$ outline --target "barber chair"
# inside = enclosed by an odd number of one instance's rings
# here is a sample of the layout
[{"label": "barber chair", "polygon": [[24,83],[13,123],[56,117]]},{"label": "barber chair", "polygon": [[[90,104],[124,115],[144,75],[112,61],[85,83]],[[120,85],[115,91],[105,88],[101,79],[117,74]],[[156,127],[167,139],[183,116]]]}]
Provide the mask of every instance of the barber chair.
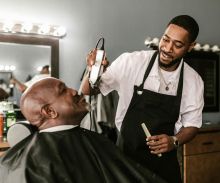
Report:
[{"label": "barber chair", "polygon": [[30,125],[31,124],[27,121],[20,121],[18,122],[17,122],[11,126],[8,130],[7,135],[7,141],[10,147],[12,147],[22,140],[36,131],[36,128],[34,126]]}]

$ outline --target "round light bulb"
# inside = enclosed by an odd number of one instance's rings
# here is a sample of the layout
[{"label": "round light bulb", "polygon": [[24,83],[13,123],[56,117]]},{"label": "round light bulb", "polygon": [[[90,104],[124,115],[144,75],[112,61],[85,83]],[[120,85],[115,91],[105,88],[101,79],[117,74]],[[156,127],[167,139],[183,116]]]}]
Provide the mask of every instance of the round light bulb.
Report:
[{"label": "round light bulb", "polygon": [[210,45],[208,44],[204,44],[206,45],[202,45],[204,46],[202,47],[204,51],[209,51],[210,49]]},{"label": "round light bulb", "polygon": [[21,30],[21,32],[29,33],[32,29],[33,28],[33,24],[28,22],[27,22],[23,24]]},{"label": "round light bulb", "polygon": [[13,71],[17,68],[13,65],[11,65],[9,69],[9,70]]},{"label": "round light bulb", "polygon": [[198,51],[202,49],[201,44],[197,43],[196,44],[194,47],[194,50]]},{"label": "round light bulb", "polygon": [[41,25],[38,32],[40,34],[48,34],[50,30],[50,26],[48,25]]},{"label": "round light bulb", "polygon": [[64,36],[66,33],[66,28],[61,26],[62,27],[57,27],[54,32],[53,35],[56,36]]},{"label": "round light bulb", "polygon": [[220,47],[219,49],[218,45],[213,45],[215,46],[212,46],[211,50],[214,52],[219,52],[220,51]]},{"label": "round light bulb", "polygon": [[152,43],[157,46],[159,45],[159,38],[155,37],[154,39],[153,37]]}]

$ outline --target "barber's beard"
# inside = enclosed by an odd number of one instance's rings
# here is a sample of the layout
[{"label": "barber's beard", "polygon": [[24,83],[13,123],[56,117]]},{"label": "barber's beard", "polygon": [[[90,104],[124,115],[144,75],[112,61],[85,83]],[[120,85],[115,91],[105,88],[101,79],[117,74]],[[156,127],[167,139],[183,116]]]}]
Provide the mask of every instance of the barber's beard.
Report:
[{"label": "barber's beard", "polygon": [[160,57],[160,51],[159,54],[159,58],[158,56],[159,65],[160,67],[169,68],[175,65],[177,65],[177,68],[180,63],[182,59],[182,58],[183,57],[179,58],[173,60],[169,63],[168,64],[161,62]]}]

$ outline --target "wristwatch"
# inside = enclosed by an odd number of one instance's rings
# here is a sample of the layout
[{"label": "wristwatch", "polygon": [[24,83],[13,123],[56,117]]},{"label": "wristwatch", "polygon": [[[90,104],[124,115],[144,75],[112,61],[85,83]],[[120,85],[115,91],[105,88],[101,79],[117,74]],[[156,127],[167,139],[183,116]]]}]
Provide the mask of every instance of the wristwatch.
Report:
[{"label": "wristwatch", "polygon": [[176,136],[172,136],[174,147],[177,149],[179,146],[179,142]]}]

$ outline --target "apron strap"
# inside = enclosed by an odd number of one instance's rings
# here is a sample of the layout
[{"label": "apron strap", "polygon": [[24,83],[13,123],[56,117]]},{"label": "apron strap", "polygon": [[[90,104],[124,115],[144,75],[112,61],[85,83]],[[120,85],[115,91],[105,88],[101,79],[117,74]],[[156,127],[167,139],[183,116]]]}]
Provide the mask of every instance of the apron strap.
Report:
[{"label": "apron strap", "polygon": [[180,73],[179,82],[178,88],[177,91],[177,95],[181,96],[182,98],[182,94],[183,82],[184,70],[183,72],[184,68],[184,61],[183,61]]},{"label": "apron strap", "polygon": [[[183,61],[180,74],[178,87],[177,92],[177,94],[176,94],[178,98],[177,97],[176,104],[177,105],[181,105],[182,96],[183,84],[184,70],[184,61]],[[179,113],[180,111],[180,106],[179,108]]]},{"label": "apron strap", "polygon": [[141,84],[141,85],[138,86],[138,91],[142,92],[143,90],[145,81],[148,76],[150,72],[152,67],[153,67],[154,62],[155,62],[158,51],[155,51],[152,57],[151,58],[150,62],[148,66],[144,75],[143,80]]}]

